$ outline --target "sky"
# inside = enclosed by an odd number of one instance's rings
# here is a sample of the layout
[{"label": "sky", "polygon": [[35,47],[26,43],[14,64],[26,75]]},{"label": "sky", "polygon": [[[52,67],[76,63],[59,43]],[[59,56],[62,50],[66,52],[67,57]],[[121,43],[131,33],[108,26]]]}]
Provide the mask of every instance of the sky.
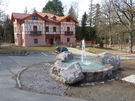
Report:
[{"label": "sky", "polygon": [[[28,12],[35,7],[38,12],[42,12],[42,9],[49,0],[6,0],[6,4],[7,6],[5,12],[7,14],[10,16],[11,16],[12,12],[20,13],[24,13],[25,7],[27,7]],[[90,0],[61,0],[61,1],[63,5],[65,9],[66,7],[65,13],[67,12],[69,8],[72,3],[73,2],[77,2],[79,7],[78,6],[79,10],[79,18],[80,20],[85,11],[88,12],[89,8]],[[94,4],[99,3],[101,3],[101,0],[93,0],[93,2]],[[2,1],[5,2],[5,0]]]}]

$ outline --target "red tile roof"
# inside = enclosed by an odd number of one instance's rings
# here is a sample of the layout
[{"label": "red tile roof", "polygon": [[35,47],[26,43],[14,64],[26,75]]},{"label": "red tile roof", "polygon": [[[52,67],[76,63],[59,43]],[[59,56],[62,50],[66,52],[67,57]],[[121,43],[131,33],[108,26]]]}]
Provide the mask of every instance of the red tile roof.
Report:
[{"label": "red tile roof", "polygon": [[[69,17],[75,22],[77,23],[78,22],[69,16],[58,16],[50,13],[46,13],[38,12],[36,13],[31,14],[19,13],[12,13],[11,21],[13,22],[15,19],[23,20],[32,15],[35,14],[39,15],[42,19],[49,21],[56,22],[60,22],[66,18]],[[56,19],[57,20],[52,19],[52,17],[54,17],[55,15]],[[45,19],[46,14],[48,17],[48,19]]]}]

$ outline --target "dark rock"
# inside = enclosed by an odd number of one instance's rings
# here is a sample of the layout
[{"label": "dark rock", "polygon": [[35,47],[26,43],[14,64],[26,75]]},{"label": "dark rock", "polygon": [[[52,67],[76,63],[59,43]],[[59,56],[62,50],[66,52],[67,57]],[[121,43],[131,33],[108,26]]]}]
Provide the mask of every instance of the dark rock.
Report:
[{"label": "dark rock", "polygon": [[63,62],[67,62],[73,59],[73,54],[71,52],[65,51],[57,55],[56,59],[58,60],[62,60]]}]

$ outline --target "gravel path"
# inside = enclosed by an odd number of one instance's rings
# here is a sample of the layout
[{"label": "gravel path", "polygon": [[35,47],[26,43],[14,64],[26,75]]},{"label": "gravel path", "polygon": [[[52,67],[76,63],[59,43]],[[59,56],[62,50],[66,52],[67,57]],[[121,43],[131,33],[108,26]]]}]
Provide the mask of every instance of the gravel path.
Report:
[{"label": "gravel path", "polygon": [[50,72],[49,72],[52,65],[51,65],[48,63],[39,63],[41,64],[34,65],[34,66],[27,69],[23,71],[20,75],[20,80],[22,87],[22,89],[36,91],[36,92],[45,93],[59,95],[63,95],[66,90],[68,86],[64,86],[66,85],[60,83],[50,76]]}]

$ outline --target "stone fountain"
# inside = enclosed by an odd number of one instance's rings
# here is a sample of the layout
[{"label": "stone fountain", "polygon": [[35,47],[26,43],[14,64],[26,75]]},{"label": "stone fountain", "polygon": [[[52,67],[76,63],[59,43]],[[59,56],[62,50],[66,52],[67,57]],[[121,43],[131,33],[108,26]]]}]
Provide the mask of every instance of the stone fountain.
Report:
[{"label": "stone fountain", "polygon": [[74,58],[72,53],[70,52],[63,52],[57,55],[59,56],[56,57],[56,61],[53,68],[51,68],[51,75],[57,79],[58,80],[66,84],[73,84],[80,81],[84,82],[88,82],[99,81],[113,77],[114,77],[114,71],[115,71],[119,68],[120,64],[120,60],[119,56],[109,53],[106,52],[99,54],[95,57],[91,59],[87,57],[86,58],[85,46],[85,42],[86,41],[82,40],[82,52],[81,59],[75,58]]}]

